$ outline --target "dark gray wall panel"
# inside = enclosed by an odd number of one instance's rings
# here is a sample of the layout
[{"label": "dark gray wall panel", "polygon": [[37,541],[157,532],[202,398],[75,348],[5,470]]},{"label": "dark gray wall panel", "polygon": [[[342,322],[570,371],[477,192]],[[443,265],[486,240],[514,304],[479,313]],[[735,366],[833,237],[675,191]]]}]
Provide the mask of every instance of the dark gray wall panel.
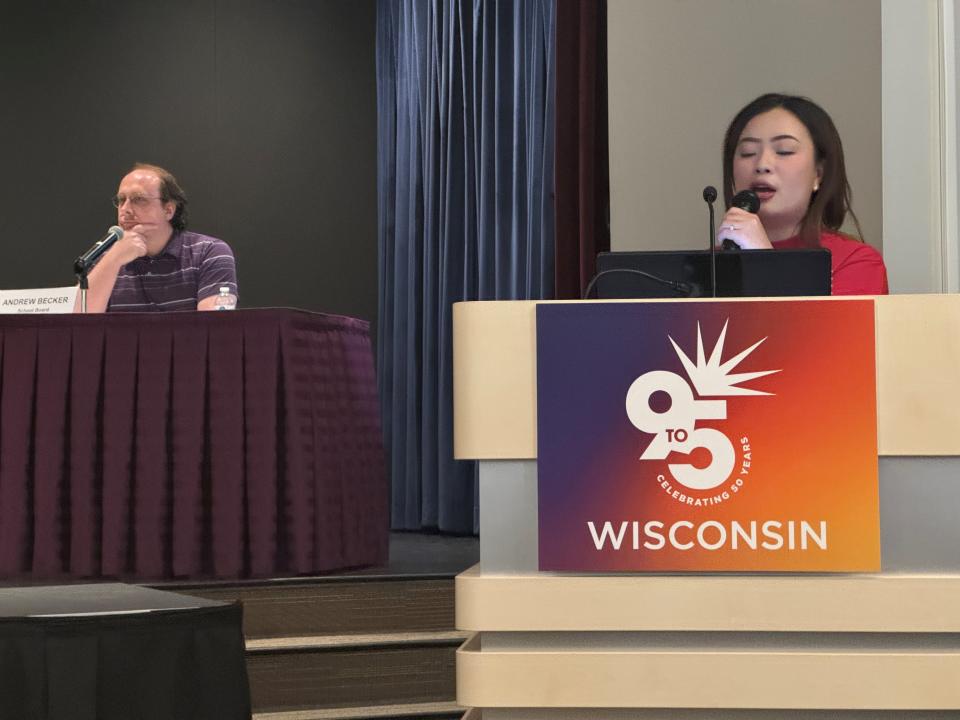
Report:
[{"label": "dark gray wall panel", "polygon": [[164,165],[177,175],[191,200],[191,228],[225,238],[237,253],[242,306],[292,306],[376,318],[376,169],[375,2],[369,0],[219,0],[35,2],[1,0],[0,5],[0,131],[3,163],[0,175],[0,238],[6,251],[0,267],[0,288],[66,285],[72,282],[71,262],[115,220],[108,201],[126,167],[138,160]]}]

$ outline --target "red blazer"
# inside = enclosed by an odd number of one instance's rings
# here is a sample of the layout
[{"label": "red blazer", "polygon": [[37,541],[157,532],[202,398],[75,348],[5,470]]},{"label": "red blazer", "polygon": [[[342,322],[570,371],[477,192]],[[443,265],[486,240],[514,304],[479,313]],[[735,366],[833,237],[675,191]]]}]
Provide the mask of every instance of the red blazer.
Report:
[{"label": "red blazer", "polygon": [[[832,295],[874,295],[889,294],[886,270],[882,257],[878,251],[866,243],[832,231],[823,230],[820,237],[820,245],[831,252],[832,278]],[[775,249],[795,249],[805,247],[798,236],[772,243]]]}]

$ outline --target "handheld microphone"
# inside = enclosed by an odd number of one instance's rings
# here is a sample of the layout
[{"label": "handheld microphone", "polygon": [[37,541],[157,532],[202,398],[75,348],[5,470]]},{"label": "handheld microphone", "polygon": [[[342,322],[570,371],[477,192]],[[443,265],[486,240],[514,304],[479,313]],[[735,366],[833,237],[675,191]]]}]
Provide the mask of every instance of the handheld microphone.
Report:
[{"label": "handheld microphone", "polygon": [[709,242],[711,281],[712,297],[717,297],[716,282],[716,254],[714,209],[713,204],[717,197],[717,192],[715,187],[709,185],[704,188],[702,193],[704,201],[707,202],[709,210]]},{"label": "handheld microphone", "polygon": [[100,258],[106,252],[125,234],[121,227],[115,225],[110,227],[106,235],[81,256],[77,258],[74,264],[74,273],[78,275],[86,274]]},{"label": "handheld microphone", "polygon": [[[736,207],[755,214],[760,208],[760,202],[759,198],[755,192],[751,190],[743,190],[734,196],[731,203],[731,207]],[[724,239],[722,242],[722,250],[740,249],[736,242],[730,239]]]},{"label": "handheld microphone", "polygon": [[760,208],[760,201],[758,195],[753,191],[748,189],[737,193],[732,200],[731,205],[755,214]]}]

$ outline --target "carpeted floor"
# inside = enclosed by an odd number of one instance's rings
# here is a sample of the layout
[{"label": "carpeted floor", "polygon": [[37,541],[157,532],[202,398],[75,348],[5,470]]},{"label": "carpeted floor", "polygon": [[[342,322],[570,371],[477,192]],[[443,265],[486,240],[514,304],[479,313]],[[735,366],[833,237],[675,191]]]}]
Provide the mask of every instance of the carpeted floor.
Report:
[{"label": "carpeted floor", "polygon": [[455,575],[479,562],[479,539],[474,536],[455,536],[410,532],[392,532],[390,536],[389,563],[386,567],[367,568],[356,572],[360,574],[422,575]]}]

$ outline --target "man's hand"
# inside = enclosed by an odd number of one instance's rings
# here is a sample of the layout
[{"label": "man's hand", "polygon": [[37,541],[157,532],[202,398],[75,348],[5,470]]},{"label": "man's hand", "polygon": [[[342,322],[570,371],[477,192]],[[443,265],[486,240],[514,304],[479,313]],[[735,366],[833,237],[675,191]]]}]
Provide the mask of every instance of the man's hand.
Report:
[{"label": "man's hand", "polygon": [[[89,289],[87,297],[87,310],[92,313],[105,311],[109,303],[109,299],[121,267],[147,254],[146,240],[143,234],[144,227],[137,225],[125,231],[123,236],[105,253],[89,274]],[[78,293],[74,312],[80,312],[80,297]]]},{"label": "man's hand", "polygon": [[129,230],[125,231],[123,237],[114,244],[109,253],[115,260],[118,266],[126,265],[128,263],[147,254],[147,250],[146,239],[143,233],[145,229],[142,225],[137,225]]}]

